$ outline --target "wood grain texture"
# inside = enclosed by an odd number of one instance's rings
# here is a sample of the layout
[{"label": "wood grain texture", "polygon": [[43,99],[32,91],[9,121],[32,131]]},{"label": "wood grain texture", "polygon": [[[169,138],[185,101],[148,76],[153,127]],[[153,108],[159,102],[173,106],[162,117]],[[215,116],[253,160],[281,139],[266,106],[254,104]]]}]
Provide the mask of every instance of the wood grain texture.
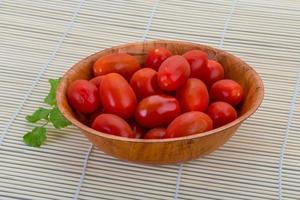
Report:
[{"label": "wood grain texture", "polygon": [[[156,40],[158,41],[140,42],[127,44],[118,46],[103,50],[88,57],[73,66],[64,76],[57,92],[58,107],[66,118],[83,132],[90,141],[103,151],[120,159],[138,163],[151,164],[162,164],[177,163],[192,160],[205,155],[217,149],[229,139],[235,132],[242,122],[254,113],[262,102],[264,93],[262,80],[259,76],[250,66],[240,59],[224,51],[218,49],[203,45],[180,41],[176,41]],[[202,133],[180,138],[157,140],[148,140],[124,138],[103,133],[94,130],[86,126],[77,120],[76,116],[68,104],[66,96],[66,91],[69,84],[75,80],[80,79],[88,79],[92,77],[92,67],[95,61],[102,56],[115,52],[125,52],[137,57],[142,65],[148,52],[156,47],[165,47],[170,50],[173,54],[181,54],[193,49],[199,49],[205,51],[210,59],[216,60],[224,66],[225,72],[225,76],[237,81],[243,86],[246,96],[239,109],[239,118],[236,120],[224,126],[205,133]]]}]

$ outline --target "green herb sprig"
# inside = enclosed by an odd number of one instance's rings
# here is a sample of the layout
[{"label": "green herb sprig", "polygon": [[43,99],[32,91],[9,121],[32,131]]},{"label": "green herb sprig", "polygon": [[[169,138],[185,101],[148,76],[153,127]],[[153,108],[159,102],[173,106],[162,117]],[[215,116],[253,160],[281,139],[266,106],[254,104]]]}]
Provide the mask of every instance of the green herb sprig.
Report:
[{"label": "green herb sprig", "polygon": [[54,127],[58,129],[63,128],[71,124],[62,114],[59,110],[57,106],[56,97],[56,91],[60,81],[60,77],[59,79],[49,79],[50,87],[51,85],[50,90],[48,94],[44,99],[44,102],[49,105],[48,108],[43,108],[41,107],[36,110],[33,114],[29,115],[26,116],[26,120],[31,123],[36,123],[41,121],[45,122],[40,126],[38,126],[34,128],[23,136],[23,140],[26,145],[33,147],[39,147],[44,143],[47,138],[47,130],[45,126],[49,123],[51,123]]}]

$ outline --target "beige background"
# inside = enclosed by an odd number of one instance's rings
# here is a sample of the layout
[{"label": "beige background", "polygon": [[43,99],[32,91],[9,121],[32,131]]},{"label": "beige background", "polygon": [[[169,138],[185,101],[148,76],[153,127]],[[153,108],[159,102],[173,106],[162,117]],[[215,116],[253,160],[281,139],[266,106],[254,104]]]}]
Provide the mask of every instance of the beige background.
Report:
[{"label": "beige background", "polygon": [[[300,199],[300,75],[300,1],[292,0],[232,0],[200,0],[163,0],[157,1],[147,0],[117,1],[75,0],[69,1],[57,0],[53,1],[41,0],[0,0],[0,196],[0,200],[19,199],[37,200],[44,199],[197,199]],[[50,128],[47,143],[40,149],[29,148],[22,143],[22,135],[33,127],[25,122],[24,117],[40,105],[48,90],[47,78],[58,78],[71,66],[82,58],[92,53],[117,44],[142,40],[144,39],[175,39],[207,44],[224,49],[241,57],[255,68],[263,78],[266,90],[265,100],[259,111],[242,126],[234,137],[219,150],[204,158],[181,165],[157,166],[149,166],[137,165],[119,161],[104,154],[92,146],[74,126],[60,131]]]}]

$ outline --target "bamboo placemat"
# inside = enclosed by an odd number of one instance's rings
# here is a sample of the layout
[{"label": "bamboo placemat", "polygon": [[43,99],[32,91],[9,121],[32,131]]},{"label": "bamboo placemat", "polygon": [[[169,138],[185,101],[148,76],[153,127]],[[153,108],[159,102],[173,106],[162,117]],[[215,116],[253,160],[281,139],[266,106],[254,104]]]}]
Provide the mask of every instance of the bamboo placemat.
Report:
[{"label": "bamboo placemat", "polygon": [[[300,2],[292,0],[255,0],[214,0],[193,1],[175,0],[150,0],[114,1],[78,0],[66,1],[60,0],[50,1],[0,0],[0,185],[0,199],[6,200],[15,199],[39,200],[44,199],[79,199],[83,200],[102,199],[254,199],[300,199],[300,94]],[[117,44],[143,40],[146,39],[175,39],[207,44],[224,49],[241,57],[254,67],[262,75],[265,86],[265,100],[257,113],[243,124],[236,135],[219,150],[206,157],[180,165],[156,166],[145,166],[123,162],[106,155],[94,148],[74,126],[60,131],[50,128],[47,142],[41,149],[29,148],[22,143],[22,135],[33,128],[25,122],[24,117],[42,104],[43,98],[49,89],[47,79],[59,77],[72,65],[89,54]]]}]

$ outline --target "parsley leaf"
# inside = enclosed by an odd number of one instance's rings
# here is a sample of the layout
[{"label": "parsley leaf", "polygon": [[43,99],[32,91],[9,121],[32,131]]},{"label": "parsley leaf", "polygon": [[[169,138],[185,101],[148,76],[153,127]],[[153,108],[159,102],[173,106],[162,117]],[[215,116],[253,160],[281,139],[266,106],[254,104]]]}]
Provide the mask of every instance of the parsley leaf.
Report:
[{"label": "parsley leaf", "polygon": [[53,125],[56,128],[63,128],[71,124],[62,114],[59,110],[57,106],[55,106],[51,111],[50,113],[49,120]]},{"label": "parsley leaf", "polygon": [[32,115],[27,115],[26,118],[27,121],[33,123],[38,121],[42,119],[43,119],[47,120],[48,118],[48,116],[51,110],[50,109],[40,108],[39,109],[35,111]]},{"label": "parsley leaf", "polygon": [[44,126],[51,122],[55,128],[63,128],[71,124],[62,114],[59,110],[57,106],[56,97],[56,91],[60,82],[61,78],[57,79],[49,79],[49,82],[51,86],[48,95],[44,98],[44,102],[48,104],[52,108],[38,108],[33,114],[25,116],[28,122],[35,123],[42,119],[45,120],[45,124],[42,126],[33,128],[33,130],[32,131],[27,133],[23,136],[23,140],[26,145],[33,147],[40,147],[44,142],[47,138],[47,130]]},{"label": "parsley leaf", "polygon": [[49,94],[44,98],[44,102],[50,105],[51,105],[51,106],[56,104],[56,91],[60,81],[60,77],[59,79],[49,79],[49,82],[51,86]]},{"label": "parsley leaf", "polygon": [[42,127],[35,127],[32,131],[27,133],[23,136],[23,140],[26,145],[33,147],[40,147],[46,139],[47,138],[46,134],[47,134],[46,128]]}]

